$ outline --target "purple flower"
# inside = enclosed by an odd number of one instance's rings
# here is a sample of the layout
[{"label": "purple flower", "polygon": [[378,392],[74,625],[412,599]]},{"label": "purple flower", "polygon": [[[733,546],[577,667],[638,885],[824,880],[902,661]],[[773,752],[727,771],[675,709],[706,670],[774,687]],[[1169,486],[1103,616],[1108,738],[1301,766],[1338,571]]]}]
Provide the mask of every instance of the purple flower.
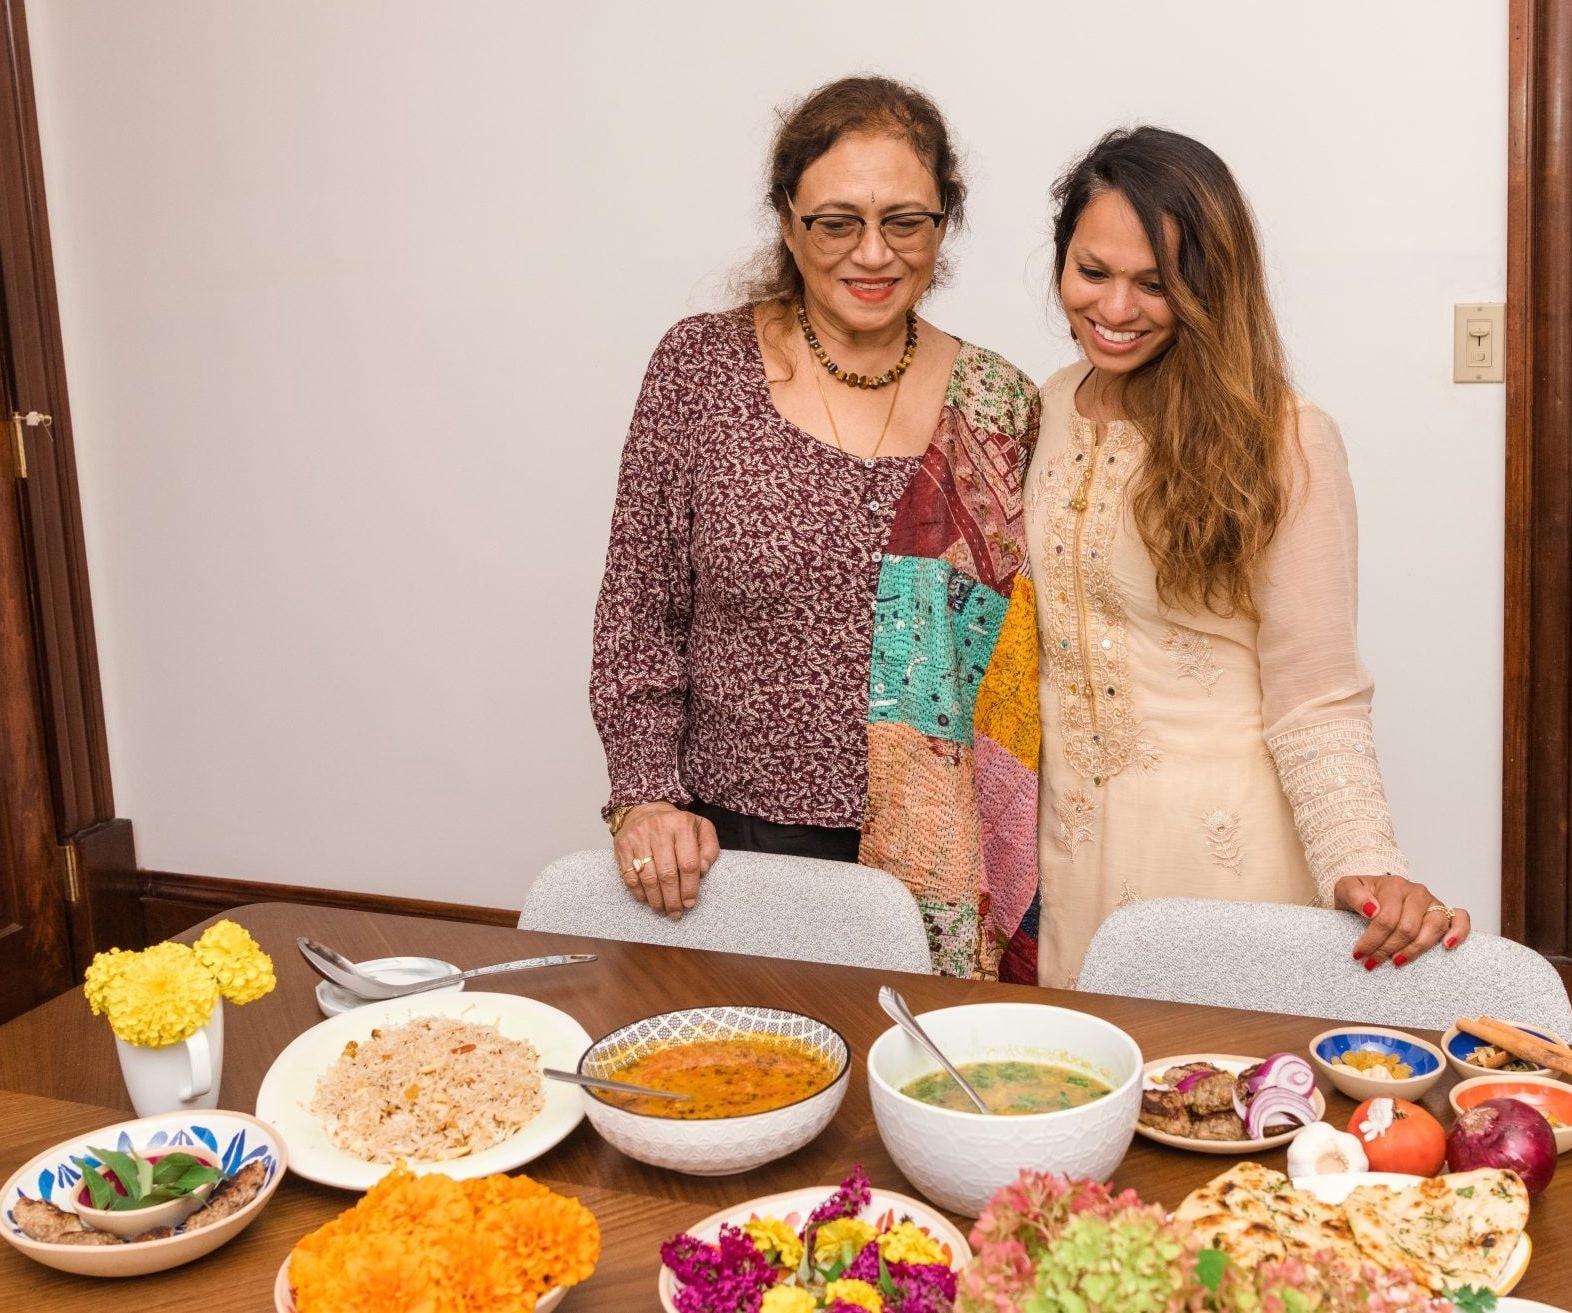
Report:
[{"label": "purple flower", "polygon": [[[956,1293],[957,1274],[946,1265],[890,1262],[883,1265],[896,1291],[896,1297],[885,1301],[886,1313],[950,1313]],[[858,1279],[880,1288],[880,1251],[876,1241],[865,1246],[841,1274],[845,1278]]]},{"label": "purple flower", "polygon": [[871,1182],[862,1166],[858,1164],[831,1196],[811,1213],[805,1228],[806,1233],[831,1220],[856,1217],[871,1199]]},{"label": "purple flower", "polygon": [[775,1282],[775,1274],[750,1237],[738,1227],[723,1224],[716,1246],[703,1242],[690,1235],[680,1235],[661,1245],[661,1259],[681,1284],[674,1301],[680,1313],[758,1313],[764,1291]]}]

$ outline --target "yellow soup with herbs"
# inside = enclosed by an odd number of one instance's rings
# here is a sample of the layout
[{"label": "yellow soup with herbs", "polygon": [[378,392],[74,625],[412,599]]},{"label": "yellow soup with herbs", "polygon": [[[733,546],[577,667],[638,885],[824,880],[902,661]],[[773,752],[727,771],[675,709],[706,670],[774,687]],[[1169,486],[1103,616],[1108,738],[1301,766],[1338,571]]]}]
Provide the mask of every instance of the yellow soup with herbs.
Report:
[{"label": "yellow soup with herbs", "polygon": [[610,1074],[617,1080],[654,1089],[690,1095],[690,1100],[674,1100],[600,1092],[596,1095],[608,1103],[640,1113],[676,1119],[708,1119],[749,1115],[780,1108],[808,1097],[829,1086],[837,1076],[837,1067],[822,1055],[794,1040],[763,1033],[675,1043],[650,1052]]},{"label": "yellow soup with herbs", "polygon": [[[1055,1111],[1087,1104],[1111,1092],[1109,1086],[1095,1077],[1062,1065],[1026,1061],[989,1061],[957,1065],[964,1079],[973,1087],[993,1114],[1018,1115]],[[922,1102],[957,1111],[976,1113],[976,1108],[952,1078],[942,1070],[936,1070],[901,1087],[901,1093]]]}]

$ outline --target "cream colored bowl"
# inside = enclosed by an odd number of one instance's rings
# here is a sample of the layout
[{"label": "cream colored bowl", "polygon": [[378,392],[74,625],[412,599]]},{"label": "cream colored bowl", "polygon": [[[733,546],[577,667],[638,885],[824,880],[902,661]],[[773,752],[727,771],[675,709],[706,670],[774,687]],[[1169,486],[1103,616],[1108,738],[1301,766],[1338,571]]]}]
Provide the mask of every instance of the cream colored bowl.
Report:
[{"label": "cream colored bowl", "polygon": [[[272,1126],[242,1112],[218,1111],[178,1112],[124,1122],[66,1140],[25,1163],[0,1189],[0,1236],[28,1257],[48,1267],[77,1275],[115,1278],[144,1275],[176,1267],[212,1252],[248,1226],[267,1204],[284,1175],[287,1159],[285,1145]],[[97,1246],[63,1245],[35,1240],[23,1235],[14,1215],[20,1197],[44,1198],[69,1213],[80,1176],[71,1159],[89,1156],[91,1145],[142,1152],[167,1145],[183,1148],[199,1145],[215,1150],[226,1171],[233,1172],[250,1163],[261,1162],[266,1174],[262,1189],[244,1206],[210,1226],[156,1240]]]},{"label": "cream colored bowl", "polygon": [[937,1069],[932,1058],[896,1026],[884,1031],[870,1048],[867,1064],[870,1093],[880,1137],[900,1170],[925,1197],[954,1212],[975,1218],[1001,1186],[1015,1180],[1023,1167],[1104,1181],[1112,1175],[1131,1144],[1140,1111],[1143,1061],[1139,1047],[1125,1031],[1091,1014],[1056,1006],[1000,1002],[957,1006],[921,1014],[917,1018],[934,1042],[956,1065],[985,1061],[1031,1061],[1060,1064],[1097,1077],[1109,1085],[1111,1093],[1081,1107],[1024,1115],[983,1115],[927,1105],[900,1092],[902,1086]]}]

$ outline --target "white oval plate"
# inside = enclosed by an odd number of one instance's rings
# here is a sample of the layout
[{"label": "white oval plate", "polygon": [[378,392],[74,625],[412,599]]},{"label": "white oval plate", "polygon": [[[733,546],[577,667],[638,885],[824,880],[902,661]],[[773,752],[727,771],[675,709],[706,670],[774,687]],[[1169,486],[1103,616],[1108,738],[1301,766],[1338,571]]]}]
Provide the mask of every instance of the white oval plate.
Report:
[{"label": "white oval plate", "polygon": [[[459,968],[453,964],[436,958],[413,956],[395,956],[364,961],[354,964],[366,973],[390,984],[405,984],[431,980],[458,973]],[[336,1016],[371,1002],[332,982],[324,979],[317,984],[315,992],[319,1008],[325,1016]],[[464,981],[455,984],[429,991],[423,996],[428,997],[463,991]]]},{"label": "white oval plate", "polygon": [[[772,1216],[787,1220],[797,1230],[802,1220],[835,1192],[836,1186],[820,1185],[758,1198],[717,1211],[685,1232],[709,1244],[717,1241],[722,1224],[740,1225],[754,1217]],[[908,1216],[921,1228],[951,1248],[951,1268],[958,1271],[971,1261],[972,1253],[964,1235],[933,1206],[912,1198],[874,1187],[869,1202],[858,1216],[875,1219],[889,1209],[899,1216]],[[677,1283],[671,1270],[662,1265],[658,1281],[658,1291],[665,1313],[676,1313],[675,1298]],[[791,1222],[789,1214],[799,1214],[799,1221]]]},{"label": "white oval plate", "polygon": [[[1341,1204],[1356,1187],[1364,1185],[1383,1185],[1399,1188],[1415,1184],[1427,1178],[1409,1174],[1374,1172],[1333,1173],[1297,1178],[1291,1184],[1314,1195],[1323,1202],[1334,1205]],[[1525,1232],[1507,1257],[1500,1276],[1492,1287],[1497,1295],[1505,1295],[1518,1284],[1527,1268],[1532,1252],[1531,1241]],[[1525,1301],[1508,1301],[1526,1308],[1542,1308]],[[1508,1308],[1507,1304],[1497,1303],[1497,1313]]]},{"label": "white oval plate", "polygon": [[[309,1110],[319,1077],[339,1058],[347,1041],[365,1041],[374,1027],[398,1025],[421,1016],[443,1016],[478,1024],[494,1024],[505,1037],[529,1041],[539,1052],[542,1065],[573,1070],[592,1039],[580,1024],[566,1013],[527,997],[473,991],[372,1002],[324,1021],[303,1032],[281,1052],[262,1081],[257,1100],[258,1117],[276,1126],[290,1149],[290,1169],[305,1178],[338,1188],[365,1191],[391,1169],[393,1164],[371,1163],[333,1145],[320,1118]],[[540,1113],[509,1138],[477,1154],[444,1161],[410,1160],[406,1165],[414,1173],[440,1171],[458,1180],[511,1170],[543,1154],[572,1131],[584,1115],[583,1094],[575,1086],[543,1080],[544,1105]]]},{"label": "white oval plate", "polygon": [[[1252,1140],[1208,1140],[1172,1135],[1137,1122],[1136,1132],[1149,1139],[1169,1146],[1211,1155],[1237,1155],[1283,1146],[1293,1139],[1305,1128],[1301,1126],[1278,1135]],[[1147,1062],[1144,1067],[1144,1089],[1165,1088],[1155,1078],[1170,1067],[1196,1062],[1206,1062],[1222,1070],[1237,1073],[1264,1060],[1237,1055],[1201,1053],[1167,1057]],[[1325,1099],[1317,1087],[1312,1093],[1311,1100],[1318,1119],[1325,1117]]]}]

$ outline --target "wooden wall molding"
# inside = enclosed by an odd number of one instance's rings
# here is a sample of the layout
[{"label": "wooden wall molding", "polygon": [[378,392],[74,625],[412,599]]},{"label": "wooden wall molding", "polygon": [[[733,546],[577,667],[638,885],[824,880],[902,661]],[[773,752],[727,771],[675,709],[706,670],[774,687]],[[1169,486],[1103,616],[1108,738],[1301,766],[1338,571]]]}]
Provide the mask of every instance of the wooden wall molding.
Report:
[{"label": "wooden wall molding", "polygon": [[1509,89],[1506,493],[1502,900],[1502,932],[1545,953],[1572,982],[1572,854],[1568,839],[1572,816],[1572,471],[1572,162],[1572,7],[1563,0],[1511,0]]},{"label": "wooden wall molding", "polygon": [[120,947],[139,947],[166,939],[213,915],[243,905],[265,902],[289,902],[511,927],[517,926],[519,911],[339,890],[162,872],[141,871],[130,877],[141,915],[140,942]]}]

